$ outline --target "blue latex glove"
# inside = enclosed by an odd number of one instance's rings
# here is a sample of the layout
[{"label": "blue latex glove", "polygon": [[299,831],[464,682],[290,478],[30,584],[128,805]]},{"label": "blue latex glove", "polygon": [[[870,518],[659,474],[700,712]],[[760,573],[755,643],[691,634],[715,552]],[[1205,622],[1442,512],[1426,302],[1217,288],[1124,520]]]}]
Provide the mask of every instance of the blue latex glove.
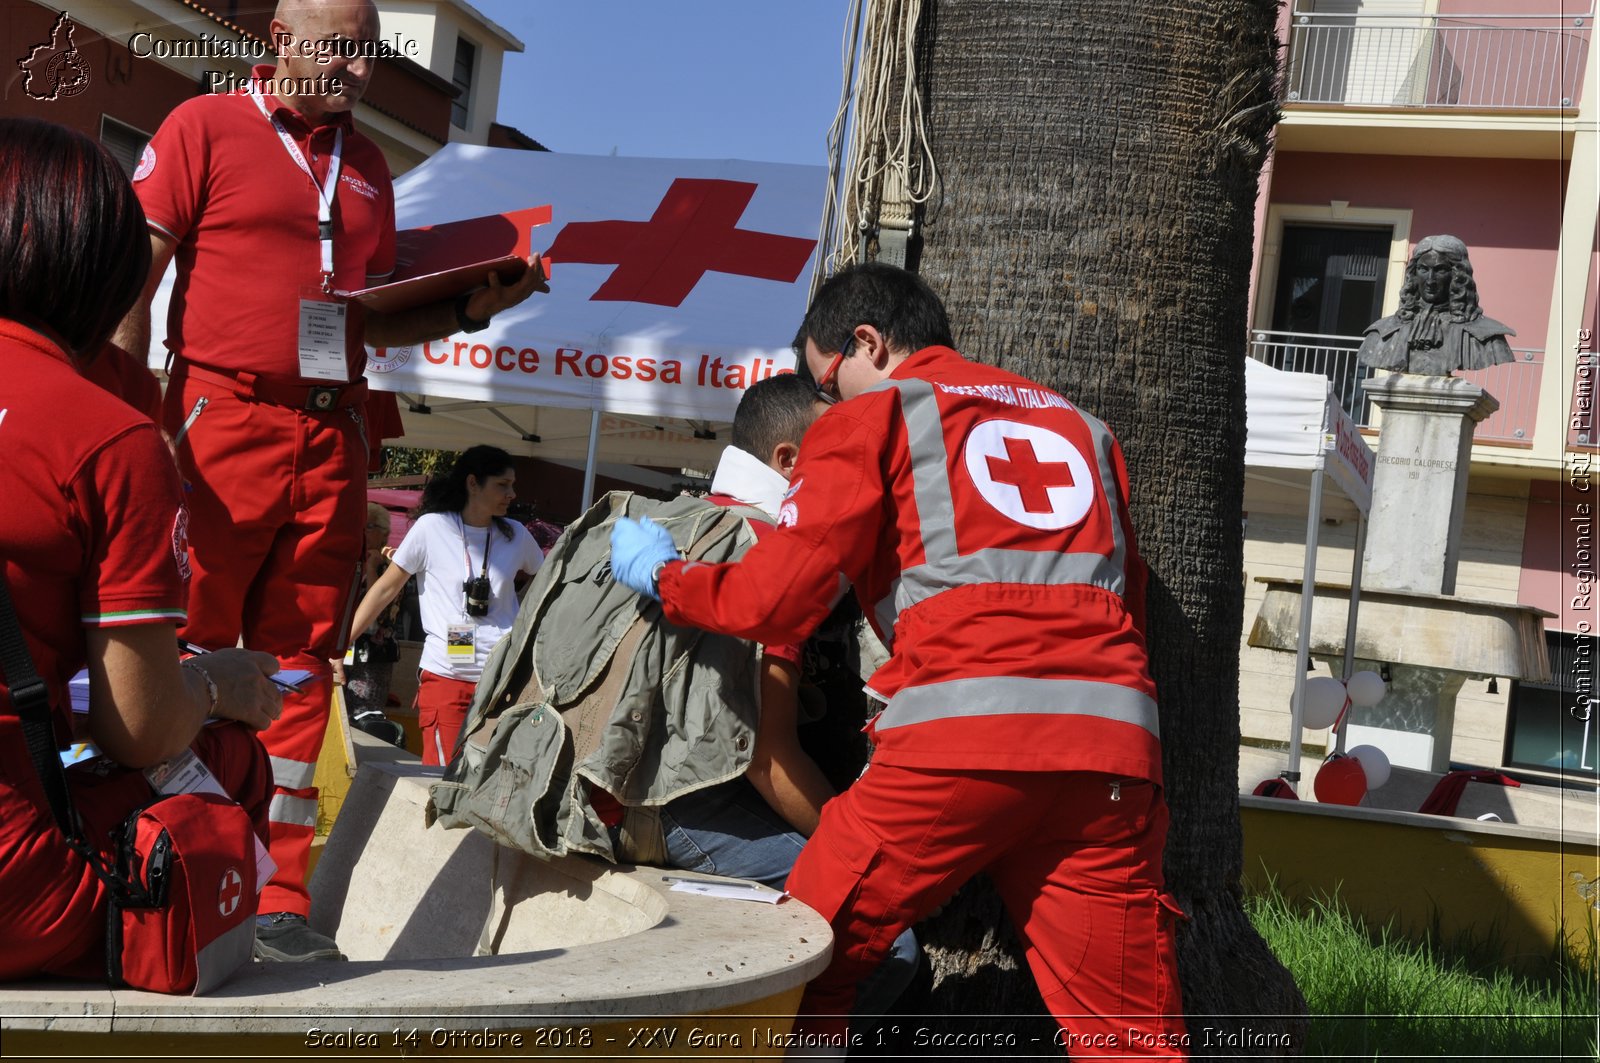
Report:
[{"label": "blue latex glove", "polygon": [[638,593],[660,601],[654,572],[661,563],[680,558],[670,534],[646,516],[637,521],[626,517],[616,520],[611,533],[611,564],[613,577]]}]

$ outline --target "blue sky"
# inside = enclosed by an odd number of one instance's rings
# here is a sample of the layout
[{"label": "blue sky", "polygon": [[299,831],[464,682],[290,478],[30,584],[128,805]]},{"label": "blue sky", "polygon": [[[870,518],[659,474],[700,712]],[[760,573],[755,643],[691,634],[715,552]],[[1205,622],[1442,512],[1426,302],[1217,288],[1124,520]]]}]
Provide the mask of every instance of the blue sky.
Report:
[{"label": "blue sky", "polygon": [[471,0],[474,6],[525,43],[526,52],[507,54],[499,110],[500,119],[559,152],[665,157],[729,158],[822,165],[826,162],[825,138],[838,102],[842,74],[840,52],[849,0],[554,0]]}]

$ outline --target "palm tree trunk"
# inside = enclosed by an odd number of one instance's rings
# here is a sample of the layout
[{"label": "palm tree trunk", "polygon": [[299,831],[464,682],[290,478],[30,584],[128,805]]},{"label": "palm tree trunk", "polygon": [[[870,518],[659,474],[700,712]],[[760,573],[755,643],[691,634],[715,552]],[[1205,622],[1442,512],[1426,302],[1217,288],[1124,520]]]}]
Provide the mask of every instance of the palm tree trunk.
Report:
[{"label": "palm tree trunk", "polygon": [[[1295,1054],[1306,1008],[1297,987],[1240,912],[1242,844],[1237,802],[1238,652],[1243,610],[1242,530],[1246,308],[1257,178],[1275,116],[1275,0],[1169,0],[1165,5],[1112,0],[929,0],[917,46],[930,139],[943,193],[924,215],[919,269],[945,298],[963,353],[1052,385],[1107,421],[1121,438],[1131,468],[1134,519],[1152,576],[1148,604],[1152,664],[1160,695],[1167,790],[1173,816],[1166,863],[1169,884],[1190,916],[1179,941],[1185,1005],[1197,1054],[1206,1054],[1203,1030],[1290,1033],[1294,1049],[1271,1043],[1265,1054]],[[1037,1012],[1040,1007],[1024,965],[998,943],[999,904],[981,888],[964,894],[926,929],[936,980],[924,1013]]]}]

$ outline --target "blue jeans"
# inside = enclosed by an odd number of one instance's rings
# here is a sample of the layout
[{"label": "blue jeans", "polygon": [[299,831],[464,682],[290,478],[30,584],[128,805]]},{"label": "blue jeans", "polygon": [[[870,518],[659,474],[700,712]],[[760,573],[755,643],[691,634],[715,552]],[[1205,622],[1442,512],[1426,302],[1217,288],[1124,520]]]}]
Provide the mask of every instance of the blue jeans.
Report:
[{"label": "blue jeans", "polygon": [[[670,865],[681,869],[760,882],[781,890],[806,840],[784,821],[746,779],[740,778],[674,799],[661,809],[661,819]],[[857,985],[855,1015],[884,1015],[910,983],[921,961],[921,950],[909,928],[896,939],[883,963]]]}]

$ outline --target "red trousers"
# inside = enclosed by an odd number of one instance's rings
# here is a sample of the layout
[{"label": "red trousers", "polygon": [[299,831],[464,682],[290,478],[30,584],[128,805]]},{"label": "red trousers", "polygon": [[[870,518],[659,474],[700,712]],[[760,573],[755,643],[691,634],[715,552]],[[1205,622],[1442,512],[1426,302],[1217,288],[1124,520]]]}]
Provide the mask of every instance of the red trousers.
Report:
[{"label": "red trousers", "polygon": [[787,889],[830,921],[835,937],[832,962],[806,989],[797,1030],[842,1036],[858,982],[882,960],[896,936],[948,900],[962,884],[981,871],[990,875],[1015,925],[1042,998],[1062,1029],[1061,1042],[1074,1059],[1108,1056],[1187,1058],[1187,1042],[1176,970],[1173,925],[1180,912],[1165,892],[1161,866],[1167,826],[1166,806],[1157,785],[1096,774],[992,771],[943,772],[874,763],[846,792],[825,804],[819,827],[801,853],[788,880]]},{"label": "red trousers", "polygon": [[[106,887],[83,859],[73,852],[56,826],[18,728],[0,731],[12,748],[0,758],[0,897],[6,898],[6,914],[0,921],[0,980],[14,980],[44,973],[103,981],[105,976]],[[267,809],[273,787],[266,751],[251,731],[238,724],[216,724],[203,728],[191,747],[221,784],[249,813],[258,836],[268,838]],[[133,811],[151,802],[154,793],[141,772],[118,767],[101,758],[67,769],[68,787],[88,841],[109,857],[114,831]]]},{"label": "red trousers", "polygon": [[437,766],[447,764],[452,756],[460,731],[466,720],[477,684],[438,675],[422,669],[415,701],[422,738],[422,764]]},{"label": "red trousers", "polygon": [[191,578],[185,639],[210,649],[242,644],[278,656],[284,667],[312,671],[303,694],[286,696],[282,716],[263,735],[277,787],[272,802],[270,852],[279,869],[262,898],[261,911],[310,914],[305,882],[317,811],[314,767],[325,735],[331,696],[331,658],[342,656],[364,542],[367,447],[360,407],[314,412],[241,399],[225,386],[191,377],[179,366],[166,395],[165,426],[175,437],[202,397],[208,401],[179,443],[180,468],[188,485]]}]

